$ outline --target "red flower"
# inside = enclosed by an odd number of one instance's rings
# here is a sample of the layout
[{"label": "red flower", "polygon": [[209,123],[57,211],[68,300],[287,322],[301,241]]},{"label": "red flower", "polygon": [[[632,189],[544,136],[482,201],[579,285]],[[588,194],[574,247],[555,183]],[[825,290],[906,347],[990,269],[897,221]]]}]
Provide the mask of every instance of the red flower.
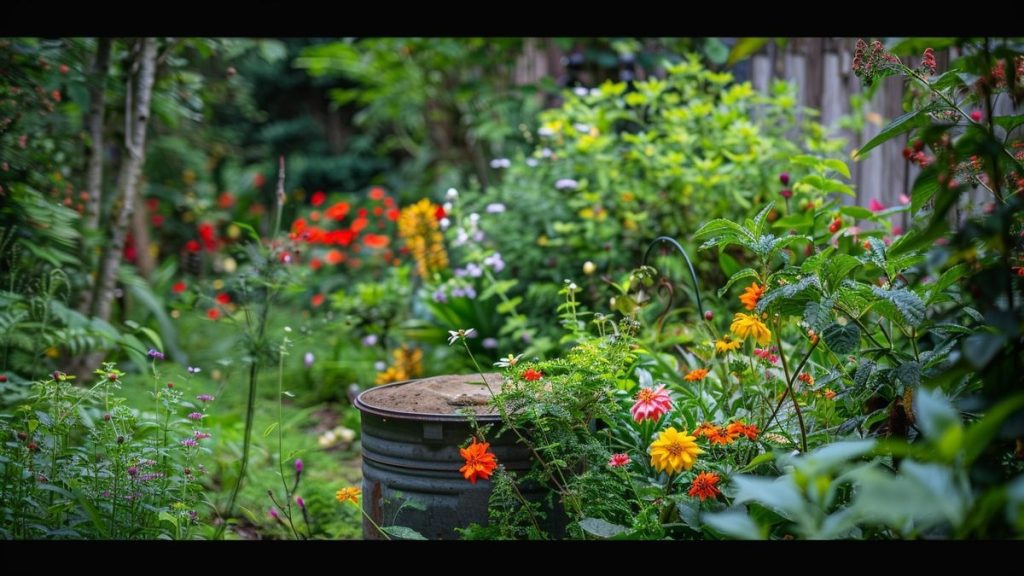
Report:
[{"label": "red flower", "polygon": [[325,299],[324,295],[319,293],[314,295],[311,299],[311,303],[313,307],[318,307],[322,305]]},{"label": "red flower", "polygon": [[321,206],[326,200],[326,194],[322,191],[317,191],[312,194],[311,200],[311,205],[315,207]]},{"label": "red flower", "polygon": [[312,258],[309,263],[310,267],[313,271],[315,271],[319,270],[322,266],[322,261],[317,258]]},{"label": "red flower", "polygon": [[386,218],[391,221],[397,221],[400,213],[399,209],[391,208],[386,213]]},{"label": "red flower", "polygon": [[164,216],[160,214],[155,214],[151,216],[151,222],[153,226],[157,228],[161,227],[165,220]]},{"label": "red flower", "polygon": [[186,250],[191,253],[195,253],[199,252],[201,248],[199,242],[195,240],[191,240],[186,243]]},{"label": "red flower", "polygon": [[218,198],[218,204],[219,208],[224,209],[229,209],[234,206],[235,202],[235,197],[229,192],[225,191],[220,194]]},{"label": "red flower", "polygon": [[209,251],[215,251],[217,246],[214,226],[208,222],[204,222],[198,226],[198,231],[203,243],[205,249]]},{"label": "red flower", "polygon": [[184,292],[187,287],[185,282],[179,281],[172,286],[172,292],[176,294],[180,294]]},{"label": "red flower", "polygon": [[262,173],[256,173],[253,178],[253,184],[255,188],[262,188],[267,180]]},{"label": "red flower", "polygon": [[221,314],[218,308],[212,308],[207,311],[207,317],[212,320],[217,320],[220,316]]},{"label": "red flower", "polygon": [[338,202],[327,208],[324,214],[328,218],[338,221],[340,221],[346,217],[350,208],[349,204],[345,202]]},{"label": "red flower", "polygon": [[367,209],[365,208],[360,208],[357,212],[357,218],[362,219],[366,219],[369,213]]},{"label": "red flower", "polygon": [[8,377],[6,375],[0,374],[0,383],[4,383],[8,381]]},{"label": "red flower", "polygon": [[51,98],[57,102],[60,102],[62,98],[60,91],[55,89],[51,93]]},{"label": "red flower", "polygon": [[352,232],[357,233],[364,229],[367,226],[368,222],[364,215],[360,215],[358,218],[353,221],[350,228]]},{"label": "red flower", "polygon": [[535,381],[541,379],[543,376],[543,372],[530,368],[523,372],[522,376],[524,380],[529,381]]},{"label": "red flower", "polygon": [[615,468],[627,466],[631,461],[629,456],[625,453],[617,453],[611,455],[608,464],[611,467]]},{"label": "red flower", "polygon": [[435,219],[439,221],[444,218],[445,218],[447,214],[443,207],[444,206],[438,206],[435,211]]},{"label": "red flower", "polygon": [[222,305],[226,305],[231,303],[231,298],[229,294],[225,293],[218,293],[215,299],[218,303]]},{"label": "red flower", "polygon": [[65,64],[61,64],[59,67],[59,72],[62,74],[68,74],[70,70],[70,68]]},{"label": "red flower", "polygon": [[373,200],[380,200],[384,198],[386,192],[382,188],[378,187],[373,187],[369,193],[369,197]]},{"label": "red flower", "polygon": [[363,242],[367,247],[374,248],[383,248],[389,246],[390,239],[388,236],[369,233],[363,237]]},{"label": "red flower", "polygon": [[160,209],[160,200],[157,198],[148,198],[146,201],[147,211],[154,212]]},{"label": "red flower", "polygon": [[489,447],[489,442],[479,443],[474,437],[471,444],[466,448],[460,448],[460,455],[465,459],[466,464],[462,467],[459,470],[467,480],[474,484],[478,478],[487,479],[492,475],[493,471],[497,464],[496,458],[493,453],[488,451]]},{"label": "red flower", "polygon": [[335,249],[331,249],[325,256],[326,261],[330,264],[335,265],[342,263],[345,259],[345,255],[341,252]]},{"label": "red flower", "polygon": [[383,213],[383,207],[379,206],[375,206],[373,210],[373,214],[378,217],[382,215]]},{"label": "red flower", "polygon": [[698,497],[703,501],[708,498],[714,498],[721,493],[715,486],[720,480],[720,477],[714,473],[702,472],[694,479],[688,494],[692,497]]}]

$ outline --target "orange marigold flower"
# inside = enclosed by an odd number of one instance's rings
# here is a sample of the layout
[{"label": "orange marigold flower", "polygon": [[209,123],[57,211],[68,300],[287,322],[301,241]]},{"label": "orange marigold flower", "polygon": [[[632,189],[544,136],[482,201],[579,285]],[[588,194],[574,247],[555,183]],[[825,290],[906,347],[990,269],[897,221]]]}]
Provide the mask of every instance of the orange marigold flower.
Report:
[{"label": "orange marigold flower", "polygon": [[530,368],[523,372],[522,376],[524,380],[529,381],[535,381],[541,379],[543,376],[543,372]]},{"label": "orange marigold flower", "polygon": [[746,288],[744,292],[739,299],[744,305],[747,310],[754,310],[760,298],[763,294],[765,290],[765,286],[760,286],[755,282]]},{"label": "orange marigold flower", "polygon": [[715,425],[709,422],[704,422],[696,427],[693,433],[694,437],[709,437],[715,434],[718,434],[719,428]]},{"label": "orange marigold flower", "polygon": [[323,294],[319,293],[314,295],[311,299],[311,303],[313,307],[317,307],[321,306],[324,302],[325,298]]},{"label": "orange marigold flower", "polygon": [[380,200],[384,198],[386,192],[382,188],[378,187],[372,187],[369,193],[369,197],[373,200]]},{"label": "orange marigold flower", "polygon": [[805,383],[809,386],[813,386],[814,382],[813,376],[808,373],[804,372],[798,376],[798,380],[799,380]]},{"label": "orange marigold flower", "polygon": [[753,424],[747,424],[741,420],[729,424],[726,431],[726,434],[735,437],[744,436],[749,440],[753,441],[757,439],[759,432],[757,425]]},{"label": "orange marigold flower", "polygon": [[698,497],[703,501],[709,498],[715,499],[720,493],[719,489],[715,485],[720,481],[720,477],[714,473],[706,472],[701,472],[692,482],[688,495],[692,497]]},{"label": "orange marigold flower", "polygon": [[312,258],[309,263],[310,267],[313,271],[315,271],[319,270],[322,266],[322,262],[321,260],[317,258]]},{"label": "orange marigold flower", "polygon": [[464,477],[474,484],[478,478],[489,479],[497,463],[495,455],[488,451],[489,447],[489,442],[479,443],[474,437],[471,444],[465,448],[460,448],[460,453],[467,463],[460,470]]},{"label": "orange marigold flower", "polygon": [[350,502],[358,506],[361,489],[356,487],[347,487],[338,490],[336,493],[336,498],[340,503]]},{"label": "orange marigold flower", "polygon": [[824,397],[828,400],[833,400],[837,396],[836,392],[829,388],[825,388],[824,391]]},{"label": "orange marigold flower", "polygon": [[212,320],[218,320],[221,314],[218,308],[212,308],[207,311],[207,317]]},{"label": "orange marigold flower", "polygon": [[684,378],[684,380],[689,381],[698,381],[702,380],[706,377],[709,372],[707,369],[700,368],[689,371]]},{"label": "orange marigold flower", "polygon": [[335,265],[339,264],[344,261],[346,255],[335,249],[331,249],[325,256],[326,261],[331,265]]},{"label": "orange marigold flower", "polygon": [[707,437],[712,444],[728,445],[733,443],[735,441],[739,434],[733,430],[718,428],[716,426],[715,430],[711,431],[707,434]]}]

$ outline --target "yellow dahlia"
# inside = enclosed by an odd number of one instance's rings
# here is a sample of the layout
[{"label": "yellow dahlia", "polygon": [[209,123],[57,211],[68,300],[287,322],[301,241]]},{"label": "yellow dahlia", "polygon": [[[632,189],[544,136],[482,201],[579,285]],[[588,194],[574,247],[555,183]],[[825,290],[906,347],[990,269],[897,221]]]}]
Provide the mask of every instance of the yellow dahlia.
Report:
[{"label": "yellow dahlia", "polygon": [[755,315],[750,315],[742,313],[735,313],[733,321],[731,325],[731,331],[739,337],[744,339],[748,337],[754,338],[758,344],[763,346],[768,344],[771,340],[771,332],[763,322]]},{"label": "yellow dahlia", "polygon": [[660,433],[658,437],[651,445],[650,449],[652,466],[659,471],[665,471],[672,474],[691,469],[696,461],[697,455],[704,452],[696,445],[694,436],[687,435],[686,431],[679,432],[673,427],[669,427]]}]

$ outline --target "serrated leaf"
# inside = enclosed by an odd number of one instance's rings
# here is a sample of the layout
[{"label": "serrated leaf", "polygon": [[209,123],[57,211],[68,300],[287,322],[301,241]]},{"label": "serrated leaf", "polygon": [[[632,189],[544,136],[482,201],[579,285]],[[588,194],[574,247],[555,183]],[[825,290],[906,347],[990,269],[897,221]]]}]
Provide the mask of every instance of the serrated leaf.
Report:
[{"label": "serrated leaf", "polygon": [[907,324],[913,327],[917,327],[924,321],[926,309],[924,303],[916,293],[906,289],[886,290],[873,285],[872,291],[875,295],[892,303],[900,313]]},{"label": "serrated leaf", "polygon": [[854,373],[853,380],[856,386],[861,387],[866,386],[875,367],[875,362],[866,359],[862,359]]},{"label": "serrated leaf", "polygon": [[915,214],[919,211],[933,198],[940,188],[937,179],[937,173],[936,169],[926,169],[920,173],[914,181],[911,192],[911,212]]},{"label": "serrated leaf", "polygon": [[911,111],[894,118],[892,122],[883,129],[856,152],[856,159],[861,161],[867,152],[889,140],[899,135],[930,123],[926,112],[928,107],[920,109]]},{"label": "serrated leaf", "polygon": [[798,304],[801,306],[796,313],[801,315],[803,308],[803,304],[799,302],[787,302],[808,289],[814,289],[817,293],[818,282],[818,278],[813,275],[803,276],[798,282],[783,285],[773,289],[764,294],[757,304],[756,311],[759,313],[763,312],[776,300],[783,299],[784,303]]},{"label": "serrated leaf", "polygon": [[847,254],[837,254],[826,260],[824,275],[823,275],[828,287],[832,290],[837,290],[850,275],[853,270],[859,267],[863,264],[860,260]]},{"label": "serrated leaf", "polygon": [[1020,125],[1024,125],[1024,114],[1019,115],[997,116],[993,116],[993,122],[997,125],[1004,128],[1008,133]]},{"label": "serrated leaf", "polygon": [[916,386],[920,383],[921,369],[919,363],[912,361],[904,363],[897,367],[895,373],[897,378],[906,386]]},{"label": "serrated leaf", "polygon": [[774,207],[774,202],[770,202],[754,217],[753,224],[750,228],[754,238],[758,238],[762,236],[765,223],[768,215]]},{"label": "serrated leaf", "polygon": [[828,324],[832,318],[832,312],[830,308],[823,306],[818,302],[811,301],[806,304],[803,318],[810,328],[820,332],[824,326]]},{"label": "serrated leaf", "polygon": [[627,527],[611,523],[599,518],[585,518],[579,521],[579,525],[582,530],[587,533],[598,538],[607,539],[613,538],[628,531]]},{"label": "serrated leaf", "polygon": [[969,270],[966,264],[961,263],[945,271],[929,288],[927,303],[930,304],[950,286],[966,274]]},{"label": "serrated leaf", "polygon": [[886,270],[886,256],[884,243],[878,237],[871,237],[866,241],[869,243],[870,247],[866,255],[868,259],[882,270]]},{"label": "serrated leaf", "polygon": [[757,278],[757,272],[751,268],[746,268],[732,275],[724,286],[718,290],[717,294],[720,298],[725,294],[732,285],[738,281],[750,278]]},{"label": "serrated leaf", "polygon": [[736,244],[746,247],[752,246],[754,238],[747,229],[734,222],[724,219],[713,219],[702,226],[694,235],[694,239],[698,241],[708,239],[699,249],[703,250],[720,245],[725,246]]},{"label": "serrated leaf", "polygon": [[860,338],[860,330],[857,325],[849,322],[844,326],[836,322],[834,322],[823,330],[821,337],[832,351],[838,354],[849,354],[854,352],[859,348]]}]

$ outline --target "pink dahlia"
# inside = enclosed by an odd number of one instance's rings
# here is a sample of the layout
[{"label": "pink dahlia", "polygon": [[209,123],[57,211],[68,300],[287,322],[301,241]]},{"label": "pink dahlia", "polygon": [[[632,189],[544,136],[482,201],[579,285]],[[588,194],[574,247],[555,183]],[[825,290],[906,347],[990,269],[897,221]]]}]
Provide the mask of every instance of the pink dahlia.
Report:
[{"label": "pink dahlia", "polygon": [[640,422],[646,419],[657,420],[663,415],[671,410],[673,405],[670,397],[663,384],[654,389],[650,388],[641,388],[635,397],[636,401],[631,409],[631,413],[635,421]]},{"label": "pink dahlia", "polygon": [[608,465],[615,468],[627,466],[631,461],[630,457],[625,453],[615,453],[617,454],[612,454],[609,460]]}]

